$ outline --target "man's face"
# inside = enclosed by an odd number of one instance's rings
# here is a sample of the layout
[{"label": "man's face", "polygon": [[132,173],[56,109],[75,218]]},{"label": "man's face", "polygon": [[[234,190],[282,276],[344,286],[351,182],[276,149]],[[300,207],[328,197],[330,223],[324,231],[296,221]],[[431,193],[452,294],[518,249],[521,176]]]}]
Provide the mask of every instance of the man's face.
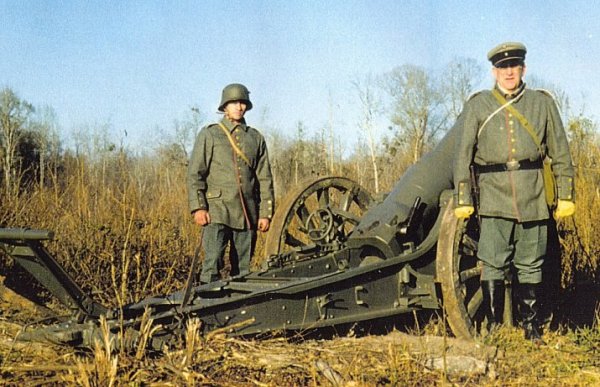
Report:
[{"label": "man's face", "polygon": [[245,114],[247,108],[247,104],[243,101],[232,101],[226,104],[224,108],[224,113],[226,118],[233,122],[240,122]]},{"label": "man's face", "polygon": [[500,64],[500,67],[493,67],[492,70],[493,75],[496,80],[497,84],[503,89],[509,92],[515,91],[519,86],[524,75],[526,71],[526,67],[524,63],[507,61],[507,63]]}]

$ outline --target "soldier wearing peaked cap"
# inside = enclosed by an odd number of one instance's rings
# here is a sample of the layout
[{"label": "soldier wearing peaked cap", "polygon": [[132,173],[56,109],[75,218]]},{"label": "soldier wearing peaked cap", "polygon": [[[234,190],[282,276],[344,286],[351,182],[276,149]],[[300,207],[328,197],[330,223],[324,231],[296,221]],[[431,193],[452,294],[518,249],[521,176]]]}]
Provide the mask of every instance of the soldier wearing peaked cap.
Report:
[{"label": "soldier wearing peaked cap", "polygon": [[204,258],[200,280],[203,284],[218,280],[226,247],[230,247],[231,274],[247,274],[250,269],[250,263],[255,247],[257,229],[265,233],[269,228],[274,209],[274,196],[272,175],[265,140],[259,131],[247,125],[244,116],[253,106],[249,97],[249,91],[243,84],[229,84],[224,88],[218,110],[225,115],[220,122],[203,127],[198,134],[188,165],[187,182],[189,208],[196,223],[203,227],[202,242]]},{"label": "soldier wearing peaked cap", "polygon": [[[467,101],[462,112],[464,121],[462,134],[458,141],[454,168],[456,217],[467,218],[474,212],[474,199],[471,195],[471,184],[479,185],[478,214],[481,220],[480,235],[477,254],[482,263],[481,283],[488,322],[491,327],[501,323],[504,306],[505,280],[511,264],[517,276],[517,296],[526,338],[539,344],[543,343],[538,311],[542,270],[547,248],[547,234],[551,214],[557,219],[574,214],[574,172],[566,136],[556,104],[547,91],[528,89],[523,81],[526,70],[525,59],[527,51],[525,46],[518,42],[507,42],[494,47],[487,56],[491,63],[495,84],[492,89],[479,92]],[[556,184],[557,206],[545,194],[551,193],[552,185],[545,187],[543,160],[550,161]],[[476,181],[470,180],[470,170],[474,166],[476,173]]]},{"label": "soldier wearing peaked cap", "polygon": [[507,42],[499,45],[490,50],[488,54],[488,58],[494,67],[499,68],[503,68],[507,67],[511,64],[524,65],[524,63],[526,52],[526,47],[522,43],[516,42]]}]

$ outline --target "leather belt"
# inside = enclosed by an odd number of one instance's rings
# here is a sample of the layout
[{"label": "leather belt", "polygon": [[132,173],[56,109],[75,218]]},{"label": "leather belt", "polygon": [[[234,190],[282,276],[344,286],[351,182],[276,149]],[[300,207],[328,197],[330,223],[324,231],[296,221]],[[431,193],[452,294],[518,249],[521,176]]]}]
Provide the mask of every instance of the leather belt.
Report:
[{"label": "leather belt", "polygon": [[540,169],[544,167],[541,159],[531,160],[526,159],[522,160],[518,160],[512,161],[506,163],[485,165],[475,164],[474,165],[477,173],[504,172],[509,171],[523,170]]}]

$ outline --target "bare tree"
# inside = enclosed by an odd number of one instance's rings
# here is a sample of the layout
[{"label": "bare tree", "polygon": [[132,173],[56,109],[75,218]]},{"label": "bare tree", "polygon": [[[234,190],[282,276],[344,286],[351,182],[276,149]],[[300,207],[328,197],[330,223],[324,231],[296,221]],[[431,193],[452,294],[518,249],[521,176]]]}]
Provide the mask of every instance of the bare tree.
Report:
[{"label": "bare tree", "polygon": [[195,106],[191,108],[191,115],[181,122],[176,122],[175,129],[175,137],[178,143],[181,147],[187,160],[189,157],[190,152],[193,147],[196,137],[206,119],[204,114],[200,110],[200,109]]},{"label": "bare tree", "polygon": [[18,160],[18,147],[31,115],[34,110],[31,104],[26,101],[22,100],[9,88],[4,88],[0,93],[0,149],[1,153],[0,167],[2,169],[5,193],[12,196],[17,193],[20,182],[20,168]]},{"label": "bare tree", "polygon": [[198,107],[192,106],[186,116],[182,119],[175,119],[171,129],[166,130],[158,127],[155,129],[158,139],[153,147],[160,156],[161,162],[176,166],[186,166],[195,140],[200,130],[205,124],[205,116]]},{"label": "bare tree", "polygon": [[528,88],[543,89],[552,94],[563,117],[563,119],[571,115],[571,105],[569,97],[565,91],[560,87],[537,76],[533,75],[534,76],[527,76],[526,80]]},{"label": "bare tree", "polygon": [[323,143],[328,145],[324,147],[327,151],[323,154],[329,153],[329,174],[333,175],[335,171],[334,168],[334,164],[335,148],[334,143],[335,139],[334,132],[334,104],[332,95],[329,89],[328,104],[328,114],[327,133],[326,137],[329,139]]},{"label": "bare tree", "polygon": [[391,103],[392,109],[391,120],[395,130],[391,147],[399,147],[406,146],[411,155],[412,162],[416,162],[427,149],[427,147],[441,130],[445,128],[448,119],[448,115],[444,108],[445,99],[440,87],[430,75],[422,67],[411,65],[402,65],[385,74],[382,86],[392,99]]},{"label": "bare tree", "polygon": [[358,94],[362,110],[362,116],[358,126],[362,133],[366,134],[371,166],[373,171],[374,187],[375,193],[379,193],[379,178],[377,162],[377,148],[375,140],[375,122],[376,118],[381,112],[382,108],[382,104],[380,99],[376,92],[375,81],[373,75],[367,75],[363,80],[357,79],[351,82]]},{"label": "bare tree", "polygon": [[266,138],[270,161],[274,182],[274,188],[277,195],[284,190],[283,187],[287,187],[291,184],[293,165],[291,147],[289,138],[279,131],[272,130],[268,132]]},{"label": "bare tree", "polygon": [[442,75],[442,80],[441,84],[442,92],[446,100],[447,111],[450,120],[455,121],[462,110],[464,103],[475,90],[476,86],[482,82],[484,72],[482,68],[475,59],[467,58],[455,58],[447,65],[445,70]]},{"label": "bare tree", "polygon": [[306,130],[302,122],[297,122],[297,135],[296,139],[293,153],[294,183],[297,184],[299,183],[300,167],[301,163],[304,163],[306,159],[306,144],[305,142]]},{"label": "bare tree", "polygon": [[[594,169],[598,170],[594,158],[594,153],[597,154],[600,149],[597,144],[598,138],[598,128],[599,126],[597,122],[581,113],[577,116],[571,117],[568,121],[566,126],[567,132],[570,137],[570,145],[571,153],[573,158],[574,164],[581,168]],[[597,173],[596,177],[600,177]]]},{"label": "bare tree", "polygon": [[35,121],[32,125],[32,129],[36,132],[36,140],[39,152],[39,159],[38,176],[40,186],[44,185],[47,175],[46,168],[50,168],[50,174],[51,178],[56,179],[58,159],[60,152],[60,145],[58,123],[57,117],[55,111],[48,105],[37,110]]}]

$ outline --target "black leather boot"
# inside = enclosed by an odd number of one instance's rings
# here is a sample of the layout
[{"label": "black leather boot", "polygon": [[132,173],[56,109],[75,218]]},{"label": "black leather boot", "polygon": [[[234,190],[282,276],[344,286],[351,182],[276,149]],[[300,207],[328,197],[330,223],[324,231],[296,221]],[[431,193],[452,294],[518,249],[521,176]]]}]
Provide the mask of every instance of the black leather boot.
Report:
[{"label": "black leather boot", "polygon": [[531,340],[534,344],[541,345],[545,344],[542,338],[542,331],[539,319],[539,307],[538,296],[540,284],[521,283],[518,287],[519,308],[526,339]]},{"label": "black leather boot", "polygon": [[503,319],[505,299],[505,284],[503,280],[487,280],[481,282],[483,297],[483,305],[487,321],[488,333],[503,323]]}]

